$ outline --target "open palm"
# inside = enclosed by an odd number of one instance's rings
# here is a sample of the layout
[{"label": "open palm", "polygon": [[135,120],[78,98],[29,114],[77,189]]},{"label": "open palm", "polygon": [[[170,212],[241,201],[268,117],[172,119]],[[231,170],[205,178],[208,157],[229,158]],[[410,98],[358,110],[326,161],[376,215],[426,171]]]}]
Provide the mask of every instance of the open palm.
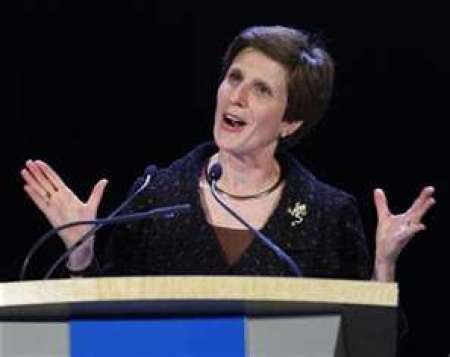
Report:
[{"label": "open palm", "polygon": [[374,200],[377,212],[378,222],[376,233],[376,259],[382,261],[394,264],[404,247],[410,242],[414,235],[421,231],[427,229],[422,222],[422,218],[426,213],[436,202],[433,196],[434,192],[434,188],[430,186],[424,188],[412,205],[407,211],[401,214],[395,215],[390,212],[386,195],[382,189],[376,189],[374,192]]},{"label": "open palm", "polygon": [[[78,220],[90,220],[96,217],[97,211],[107,183],[105,179],[98,181],[92,190],[90,196],[86,202],[82,202],[67,186],[59,176],[49,165],[42,161],[38,160],[34,161],[28,160],[25,166],[21,171],[21,175],[25,182],[24,189],[31,199],[44,214],[52,226],[54,227]],[[61,232],[60,235],[65,245],[69,248],[76,243],[90,228],[89,226],[78,226],[67,229]]]}]

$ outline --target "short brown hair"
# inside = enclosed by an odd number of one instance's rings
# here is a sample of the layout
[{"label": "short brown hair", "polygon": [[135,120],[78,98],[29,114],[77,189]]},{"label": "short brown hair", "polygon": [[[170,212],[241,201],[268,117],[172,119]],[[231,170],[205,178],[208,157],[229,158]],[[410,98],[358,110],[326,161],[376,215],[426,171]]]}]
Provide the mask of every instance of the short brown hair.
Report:
[{"label": "short brown hair", "polygon": [[223,79],[234,59],[243,49],[250,47],[260,51],[285,67],[288,73],[288,100],[284,120],[291,122],[296,121],[303,121],[302,127],[289,137],[280,139],[279,148],[287,148],[292,146],[312,128],[316,125],[328,107],[332,92],[334,77],[334,61],[317,40],[313,41],[308,33],[297,29],[280,26],[257,26],[245,29],[235,37],[228,47],[223,59],[222,78]]}]

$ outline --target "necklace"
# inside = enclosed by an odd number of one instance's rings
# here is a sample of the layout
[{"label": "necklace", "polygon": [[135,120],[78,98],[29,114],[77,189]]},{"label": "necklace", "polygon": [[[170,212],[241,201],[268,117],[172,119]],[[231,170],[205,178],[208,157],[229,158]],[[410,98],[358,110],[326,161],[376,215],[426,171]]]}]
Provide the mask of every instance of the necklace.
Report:
[{"label": "necklace", "polygon": [[[238,200],[257,199],[268,195],[274,191],[279,187],[282,182],[284,177],[283,176],[282,172],[280,169],[280,173],[277,181],[271,186],[267,189],[263,191],[254,194],[246,195],[238,195],[230,193],[220,188],[216,185],[215,186],[216,191],[217,191],[222,195],[226,197]],[[208,168],[209,166],[207,162],[204,169],[205,173],[205,177],[208,177]]]}]

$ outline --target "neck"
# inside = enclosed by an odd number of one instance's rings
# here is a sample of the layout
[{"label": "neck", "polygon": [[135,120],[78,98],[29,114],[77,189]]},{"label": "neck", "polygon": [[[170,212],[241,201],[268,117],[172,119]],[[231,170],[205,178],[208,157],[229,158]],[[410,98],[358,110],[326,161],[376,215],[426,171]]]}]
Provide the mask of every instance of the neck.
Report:
[{"label": "neck", "polygon": [[212,161],[219,161],[223,169],[223,174],[219,182],[221,188],[225,190],[237,195],[247,195],[262,191],[273,185],[280,175],[280,168],[273,154],[262,153],[254,156],[250,155],[238,155],[226,151],[220,150],[216,157]]}]

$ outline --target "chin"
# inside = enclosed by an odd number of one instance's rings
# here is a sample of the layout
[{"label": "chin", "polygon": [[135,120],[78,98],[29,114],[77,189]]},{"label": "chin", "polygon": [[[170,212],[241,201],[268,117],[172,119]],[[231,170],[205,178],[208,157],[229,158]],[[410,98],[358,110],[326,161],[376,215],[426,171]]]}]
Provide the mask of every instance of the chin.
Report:
[{"label": "chin", "polygon": [[250,139],[248,136],[230,134],[224,131],[219,127],[215,127],[213,135],[216,146],[222,151],[228,152],[233,154],[242,156],[243,155],[255,154],[262,153],[268,150],[270,152],[274,152],[277,145],[276,139],[265,142],[256,142]]},{"label": "chin", "polygon": [[216,145],[219,149],[221,151],[231,153],[236,155],[240,155],[244,154],[248,151],[242,143],[234,142],[230,140],[223,138],[219,138],[215,135],[214,140],[214,141]]},{"label": "chin", "polygon": [[230,142],[230,140],[219,139],[215,138],[214,140],[216,145],[220,150],[224,151],[237,153],[237,152],[241,151],[240,148],[242,148],[242,145]]}]

